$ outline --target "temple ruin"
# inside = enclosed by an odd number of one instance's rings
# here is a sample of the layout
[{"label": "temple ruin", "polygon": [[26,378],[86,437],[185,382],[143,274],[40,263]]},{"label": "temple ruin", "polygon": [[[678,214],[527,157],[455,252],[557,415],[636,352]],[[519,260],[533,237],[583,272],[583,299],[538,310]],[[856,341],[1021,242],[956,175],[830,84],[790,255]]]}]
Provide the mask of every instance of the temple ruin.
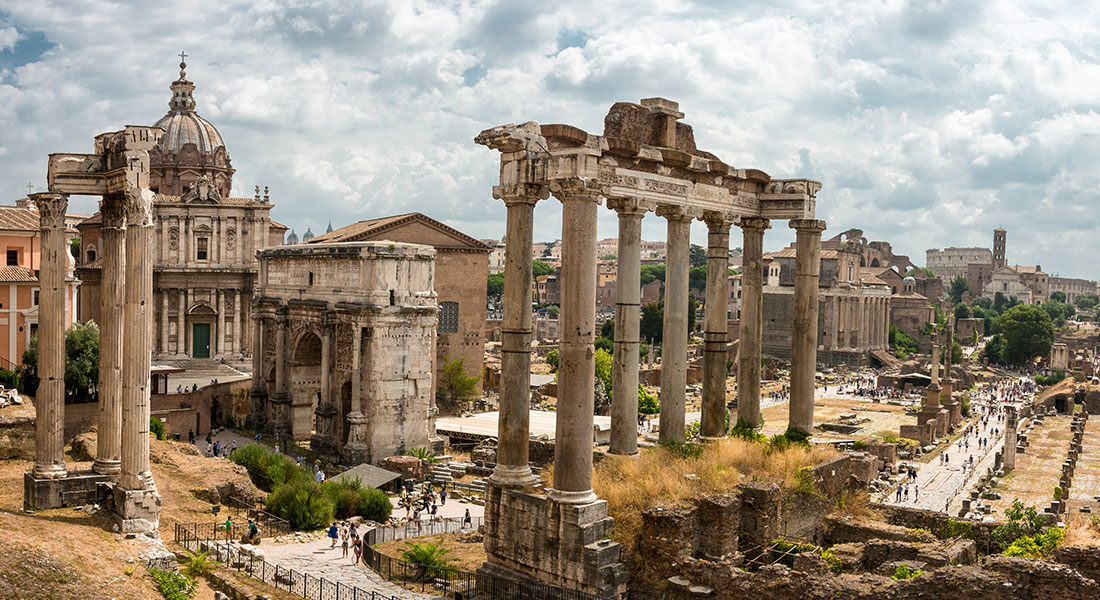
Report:
[{"label": "temple ruin", "polygon": [[[603,538],[611,525],[605,503],[592,492],[593,395],[597,235],[597,211],[602,199],[618,214],[619,227],[613,379],[611,454],[636,455],[639,331],[640,223],[650,210],[667,220],[667,262],[660,404],[661,442],[684,442],[690,224],[696,218],[708,224],[708,246],[704,376],[701,433],[707,439],[726,435],[726,286],[731,226],[742,228],[744,273],[736,420],[750,428],[759,426],[762,334],[763,236],[773,220],[784,220],[797,232],[789,430],[807,435],[812,433],[821,235],[826,223],[815,218],[815,196],[821,185],[813,180],[778,180],[759,170],[734,168],[695,146],[692,128],[683,122],[677,103],[659,97],[633,103],[615,103],[605,118],[603,135],[593,135],[571,125],[508,124],[483,131],[475,141],[501,153],[500,180],[492,194],[507,206],[506,258],[502,331],[502,366],[497,461],[486,503],[485,545],[489,557],[482,571],[545,581],[609,597],[618,597],[626,587],[619,546]],[[559,380],[552,489],[540,490],[528,464],[533,209],[552,194],[563,204]]]}]

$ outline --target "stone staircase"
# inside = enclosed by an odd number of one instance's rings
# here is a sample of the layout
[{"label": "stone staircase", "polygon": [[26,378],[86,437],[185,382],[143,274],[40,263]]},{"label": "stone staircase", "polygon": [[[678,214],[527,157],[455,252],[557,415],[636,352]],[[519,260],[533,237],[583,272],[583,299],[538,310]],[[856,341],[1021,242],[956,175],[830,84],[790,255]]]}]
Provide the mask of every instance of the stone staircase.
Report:
[{"label": "stone staircase", "polygon": [[214,359],[186,359],[188,360],[164,362],[160,364],[166,364],[186,371],[182,375],[188,378],[211,380],[216,379],[220,382],[238,379],[249,375]]}]

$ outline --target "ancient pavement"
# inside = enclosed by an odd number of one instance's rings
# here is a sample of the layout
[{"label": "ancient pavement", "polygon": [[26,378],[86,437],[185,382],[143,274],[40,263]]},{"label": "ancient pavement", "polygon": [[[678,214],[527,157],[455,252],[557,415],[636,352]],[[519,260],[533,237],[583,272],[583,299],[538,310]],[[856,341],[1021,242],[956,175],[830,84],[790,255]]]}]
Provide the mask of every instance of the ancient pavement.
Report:
[{"label": "ancient pavement", "polygon": [[363,591],[389,595],[408,600],[429,600],[432,596],[425,594],[413,592],[384,580],[376,573],[361,564],[357,565],[353,563],[351,549],[348,558],[342,558],[342,550],[340,546],[330,549],[330,540],[322,538],[308,543],[273,544],[264,546],[265,560],[271,564],[358,588]]}]

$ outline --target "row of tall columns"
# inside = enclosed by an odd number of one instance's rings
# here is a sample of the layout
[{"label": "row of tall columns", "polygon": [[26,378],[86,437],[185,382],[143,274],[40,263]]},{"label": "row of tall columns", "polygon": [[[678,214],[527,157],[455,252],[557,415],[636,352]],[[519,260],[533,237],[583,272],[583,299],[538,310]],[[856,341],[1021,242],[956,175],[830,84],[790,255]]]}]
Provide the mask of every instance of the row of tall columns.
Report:
[{"label": "row of tall columns", "polygon": [[792,333],[789,417],[788,429],[808,435],[812,433],[813,423],[813,405],[815,390],[816,356],[818,329],[820,258],[820,239],[825,227],[825,221],[810,219],[799,219],[790,221],[790,227],[796,230],[796,263],[794,301],[795,310]]},{"label": "row of tall columns", "polygon": [[742,304],[740,325],[737,397],[737,421],[749,427],[756,428],[760,426],[760,392],[763,319],[762,308],[763,264],[763,233],[770,228],[770,220],[761,218],[744,218],[739,223],[743,233]]},{"label": "row of tall columns", "polygon": [[125,257],[125,233],[126,227],[124,197],[120,195],[105,196],[100,207],[102,222],[101,241],[101,255],[103,260],[101,306],[99,375],[98,389],[97,454],[93,467],[96,472],[103,474],[115,474],[121,471],[122,386],[123,316],[125,285],[124,275]]},{"label": "row of tall columns", "polygon": [[54,193],[31,194],[39,212],[41,242],[39,282],[40,280],[38,346],[38,370],[40,381],[35,400],[36,418],[36,456],[33,472],[34,477],[45,479],[57,479],[65,477],[67,473],[64,455],[64,391],[65,352],[64,348],[67,256],[64,219],[67,208],[67,195]]},{"label": "row of tall columns", "polygon": [[661,205],[657,209],[657,214],[666,218],[667,222],[665,288],[662,351],[662,367],[660,393],[660,422],[659,439],[661,443],[683,443],[685,438],[685,401],[687,366],[686,357],[689,333],[688,329],[690,249],[690,227],[694,216],[682,207]]},{"label": "row of tall columns", "polygon": [[729,256],[729,233],[733,220],[731,216],[716,214],[705,214],[704,219],[708,228],[707,271],[704,334],[704,365],[700,433],[703,438],[717,438],[726,435],[725,403],[726,397],[728,322],[727,311]]},{"label": "row of tall columns", "polygon": [[612,381],[611,435],[609,453],[623,455],[637,455],[638,379],[641,295],[640,288],[641,223],[647,208],[642,202],[636,199],[607,199],[607,205],[618,213],[618,271],[616,283],[616,305]]}]

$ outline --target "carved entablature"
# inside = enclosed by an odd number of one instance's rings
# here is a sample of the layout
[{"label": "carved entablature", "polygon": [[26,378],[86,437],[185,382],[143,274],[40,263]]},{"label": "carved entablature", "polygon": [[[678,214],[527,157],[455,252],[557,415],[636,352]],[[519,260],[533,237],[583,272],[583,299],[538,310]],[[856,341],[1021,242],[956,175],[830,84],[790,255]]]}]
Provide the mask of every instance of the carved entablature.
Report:
[{"label": "carved entablature", "polygon": [[577,127],[563,124],[540,125],[531,121],[522,125],[509,124],[485,130],[474,141],[501,152],[500,185],[494,187],[494,197],[507,199],[515,195],[534,198],[534,191],[548,187],[558,195],[568,180],[595,181],[606,198],[629,198],[661,205],[681,206],[693,214],[711,213],[742,217],[761,217],[779,219],[814,218],[815,195],[822,184],[808,179],[774,180],[765,172],[755,169],[734,169],[713,155],[696,147],[691,126],[678,122],[683,116],[676,103],[660,98],[650,98],[640,104],[620,103],[614,105],[605,120],[604,135],[592,135]]},{"label": "carved entablature", "polygon": [[181,197],[181,202],[185,203],[200,204],[220,204],[222,197],[217,187],[209,177],[203,175],[189,185],[187,190]]}]

